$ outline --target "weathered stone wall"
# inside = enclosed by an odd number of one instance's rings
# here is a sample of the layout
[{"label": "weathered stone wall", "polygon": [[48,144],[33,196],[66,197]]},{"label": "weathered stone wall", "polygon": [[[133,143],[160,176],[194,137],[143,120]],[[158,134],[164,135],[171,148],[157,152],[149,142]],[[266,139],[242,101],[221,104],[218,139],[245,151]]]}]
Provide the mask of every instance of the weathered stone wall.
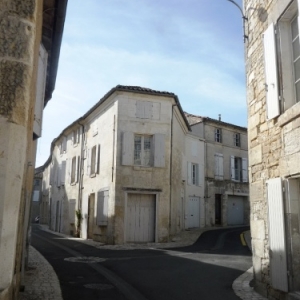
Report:
[{"label": "weathered stone wall", "polygon": [[[266,100],[263,39],[263,33],[271,23],[277,24],[279,18],[291,2],[290,0],[244,0],[245,12],[248,18],[247,26],[249,38],[245,45],[245,51],[247,82],[248,124],[249,163],[250,183],[251,227],[255,288],[270,299],[285,299],[286,295],[272,288],[270,278],[270,269],[268,219],[268,212],[266,188],[266,181],[271,178],[281,177],[283,180],[288,176],[298,175],[300,171],[299,140],[299,103],[287,110],[281,112],[280,116],[271,120],[266,120]],[[293,238],[287,230],[288,248],[291,247],[290,242]],[[298,257],[298,249],[293,253]],[[293,264],[297,261],[293,256]]]},{"label": "weathered stone wall", "polygon": [[41,24],[42,1],[28,0],[16,1],[1,0],[0,5],[0,257],[0,299],[11,299],[17,297],[20,282],[21,254],[23,250],[24,232],[26,235],[28,221],[31,198],[32,183],[36,144],[32,142],[33,110],[35,100],[36,68],[38,56],[38,50],[41,34]]}]

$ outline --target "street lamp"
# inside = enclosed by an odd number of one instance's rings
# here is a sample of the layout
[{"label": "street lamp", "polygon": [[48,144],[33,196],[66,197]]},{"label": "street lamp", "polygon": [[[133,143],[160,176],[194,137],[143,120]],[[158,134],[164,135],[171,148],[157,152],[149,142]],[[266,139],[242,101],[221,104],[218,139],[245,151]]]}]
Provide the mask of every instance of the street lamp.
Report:
[{"label": "street lamp", "polygon": [[247,38],[248,40],[248,35],[245,34],[245,22],[249,20],[248,19],[244,14],[242,8],[233,0],[226,0],[234,4],[240,11],[242,15],[243,23],[243,30],[244,44],[246,40]]}]

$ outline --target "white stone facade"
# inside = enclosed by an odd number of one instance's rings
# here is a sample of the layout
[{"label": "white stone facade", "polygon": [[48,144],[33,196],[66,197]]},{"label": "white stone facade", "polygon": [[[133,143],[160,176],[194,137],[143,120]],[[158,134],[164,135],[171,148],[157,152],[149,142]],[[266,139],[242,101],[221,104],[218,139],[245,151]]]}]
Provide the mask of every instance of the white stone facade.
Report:
[{"label": "white stone facade", "polygon": [[205,203],[205,213],[206,219],[205,224],[208,226],[220,225],[224,226],[231,225],[249,225],[249,220],[250,208],[249,204],[248,169],[247,129],[217,120],[209,118],[186,114],[191,126],[193,134],[204,140],[205,182],[205,193],[204,197]]}]

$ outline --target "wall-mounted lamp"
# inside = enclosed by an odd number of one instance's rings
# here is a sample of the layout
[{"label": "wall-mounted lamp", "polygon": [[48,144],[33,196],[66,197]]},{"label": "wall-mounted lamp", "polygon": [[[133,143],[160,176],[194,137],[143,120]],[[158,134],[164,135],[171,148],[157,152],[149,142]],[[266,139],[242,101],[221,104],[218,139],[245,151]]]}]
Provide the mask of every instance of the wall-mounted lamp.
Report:
[{"label": "wall-mounted lamp", "polygon": [[243,30],[244,44],[246,40],[247,38],[248,40],[248,35],[245,34],[245,22],[249,20],[248,19],[244,14],[242,8],[233,0],[226,0],[234,4],[240,11],[242,15],[243,23]]}]

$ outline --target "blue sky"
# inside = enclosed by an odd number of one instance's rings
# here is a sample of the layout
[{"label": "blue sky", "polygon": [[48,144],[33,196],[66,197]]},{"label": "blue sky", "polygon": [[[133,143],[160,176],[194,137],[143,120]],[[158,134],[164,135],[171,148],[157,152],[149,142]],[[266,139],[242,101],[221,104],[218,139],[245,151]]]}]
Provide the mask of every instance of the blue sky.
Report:
[{"label": "blue sky", "polygon": [[[36,166],[43,165],[50,153],[50,145],[53,139],[57,137],[64,128],[81,116],[107,92],[118,84],[140,86],[162,91],[173,92],[178,96],[183,110],[189,113],[216,118],[221,114],[223,121],[242,126],[247,126],[244,50],[241,14],[235,5],[225,0],[70,0],[68,6],[55,90],[44,111],[43,135],[38,144]],[[235,1],[242,6],[242,0]]]}]

